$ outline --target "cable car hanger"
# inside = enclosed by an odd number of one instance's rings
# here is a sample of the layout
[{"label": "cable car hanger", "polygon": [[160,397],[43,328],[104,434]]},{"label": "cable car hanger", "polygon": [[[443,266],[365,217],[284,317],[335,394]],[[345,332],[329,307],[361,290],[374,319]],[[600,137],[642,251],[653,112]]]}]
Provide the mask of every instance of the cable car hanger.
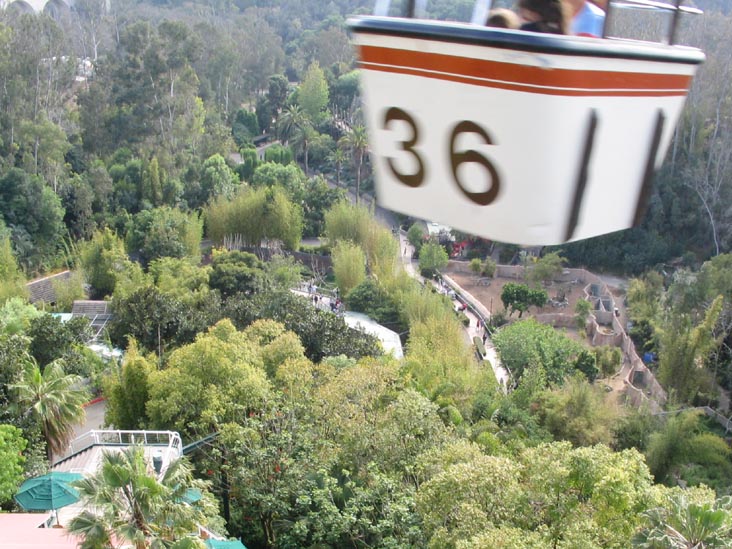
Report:
[{"label": "cable car hanger", "polygon": [[[473,24],[384,16],[389,10],[389,0],[378,0],[376,15],[350,19],[348,24],[357,47],[361,71],[364,106],[379,203],[387,208],[491,239],[525,245],[559,244],[628,228],[641,222],[650,194],[653,174],[662,164],[696,69],[705,59],[700,50],[675,44],[681,13],[700,14],[698,9],[648,0],[622,0],[610,3],[603,30],[605,36],[609,18],[619,9],[644,9],[672,14],[665,44],[615,38],[600,38],[547,34],[481,26],[490,6],[489,0],[478,0],[473,11]],[[425,0],[408,0],[405,14],[424,13]]]}]

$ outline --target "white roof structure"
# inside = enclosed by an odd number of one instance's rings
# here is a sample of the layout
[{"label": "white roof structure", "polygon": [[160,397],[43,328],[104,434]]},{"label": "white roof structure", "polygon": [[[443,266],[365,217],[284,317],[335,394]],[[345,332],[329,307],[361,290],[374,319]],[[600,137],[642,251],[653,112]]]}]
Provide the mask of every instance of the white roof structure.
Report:
[{"label": "white roof structure", "polygon": [[344,319],[346,324],[350,327],[378,338],[382,345],[386,353],[391,353],[395,358],[400,359],[404,356],[400,338],[397,333],[383,326],[364,314],[355,312],[344,312]]}]

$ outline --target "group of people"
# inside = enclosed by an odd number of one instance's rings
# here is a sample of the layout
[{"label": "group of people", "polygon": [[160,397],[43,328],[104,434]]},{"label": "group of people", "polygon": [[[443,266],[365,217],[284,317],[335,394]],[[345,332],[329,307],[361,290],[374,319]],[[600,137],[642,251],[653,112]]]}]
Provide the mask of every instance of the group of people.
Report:
[{"label": "group of people", "polygon": [[605,15],[603,8],[606,4],[606,0],[518,0],[517,8],[519,13],[503,8],[491,10],[486,21],[486,25],[492,27],[526,30],[534,32],[583,36],[602,37]]}]

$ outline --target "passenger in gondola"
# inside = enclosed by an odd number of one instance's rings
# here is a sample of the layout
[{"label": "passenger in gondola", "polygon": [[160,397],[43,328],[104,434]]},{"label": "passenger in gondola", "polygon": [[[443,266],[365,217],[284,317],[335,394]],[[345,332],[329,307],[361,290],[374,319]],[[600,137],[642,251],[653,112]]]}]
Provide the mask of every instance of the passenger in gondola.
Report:
[{"label": "passenger in gondola", "polygon": [[491,9],[486,20],[486,26],[496,28],[513,29],[517,29],[521,26],[521,22],[516,13],[511,10],[504,8]]},{"label": "passenger in gondola", "polygon": [[602,37],[605,17],[605,12],[597,4],[603,0],[594,3],[587,0],[566,0],[570,8],[572,20],[570,27],[571,34],[581,36]]},{"label": "passenger in gondola", "polygon": [[519,0],[518,5],[519,16],[523,23],[519,29],[523,30],[542,33],[563,34],[568,34],[569,25],[568,8],[562,0]]}]

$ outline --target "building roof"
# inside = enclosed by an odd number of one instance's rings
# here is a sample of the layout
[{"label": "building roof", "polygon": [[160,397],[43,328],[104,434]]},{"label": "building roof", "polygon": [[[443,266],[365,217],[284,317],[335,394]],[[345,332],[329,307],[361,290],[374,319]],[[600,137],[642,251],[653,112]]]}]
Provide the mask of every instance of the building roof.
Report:
[{"label": "building roof", "polygon": [[75,300],[72,306],[72,317],[77,317],[81,316],[89,319],[91,328],[94,335],[94,339],[98,339],[102,333],[106,325],[112,318],[110,303],[106,301],[80,300]]},{"label": "building roof", "polygon": [[0,513],[0,549],[75,549],[81,541],[79,537],[72,535],[64,528],[49,528],[40,526],[47,524],[50,514],[46,513]]},{"label": "building roof", "polygon": [[56,302],[57,298],[53,283],[66,281],[71,277],[72,272],[67,270],[62,272],[32,281],[27,283],[26,286],[29,292],[29,299],[31,303],[37,303],[42,302],[51,304]]},{"label": "building roof", "polygon": [[395,358],[399,359],[403,358],[403,351],[399,335],[395,332],[378,323],[363,313],[349,312],[344,313],[344,320],[349,327],[353,328],[376,337],[379,339],[386,353],[392,353]]}]

